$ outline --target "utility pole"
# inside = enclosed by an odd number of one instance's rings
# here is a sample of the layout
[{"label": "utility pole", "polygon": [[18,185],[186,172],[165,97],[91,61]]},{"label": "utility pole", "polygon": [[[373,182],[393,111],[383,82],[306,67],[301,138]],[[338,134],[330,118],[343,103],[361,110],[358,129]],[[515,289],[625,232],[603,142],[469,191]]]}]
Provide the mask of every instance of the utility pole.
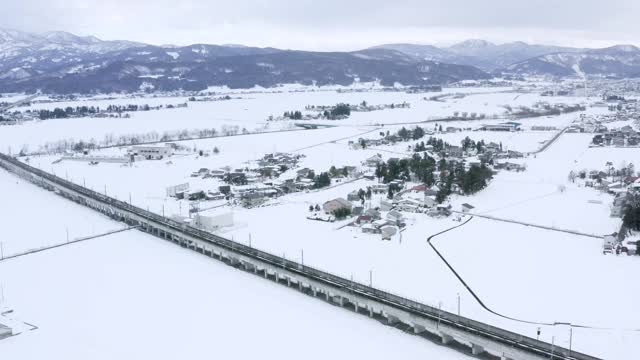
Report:
[{"label": "utility pole", "polygon": [[569,347],[569,357],[571,357],[572,351],[572,332],[573,328],[574,327],[570,326],[570,330]]},{"label": "utility pole", "polygon": [[66,231],[66,242],[69,243],[69,231],[67,226]]},{"label": "utility pole", "polygon": [[460,312],[460,295],[458,292],[457,297],[457,311],[459,317],[461,313]]},{"label": "utility pole", "polygon": [[305,250],[301,249],[301,265],[304,266],[304,251]]},{"label": "utility pole", "polygon": [[249,233],[249,246],[251,249],[252,245],[252,240],[251,233]]},{"label": "utility pole", "polygon": [[129,204],[132,205],[131,194],[129,191]]},{"label": "utility pole", "polygon": [[369,275],[370,280],[369,287],[373,287],[372,284],[372,270],[370,270],[370,277]]},{"label": "utility pole", "polygon": [[0,242],[0,259],[3,259],[4,258],[3,251],[3,242]]}]

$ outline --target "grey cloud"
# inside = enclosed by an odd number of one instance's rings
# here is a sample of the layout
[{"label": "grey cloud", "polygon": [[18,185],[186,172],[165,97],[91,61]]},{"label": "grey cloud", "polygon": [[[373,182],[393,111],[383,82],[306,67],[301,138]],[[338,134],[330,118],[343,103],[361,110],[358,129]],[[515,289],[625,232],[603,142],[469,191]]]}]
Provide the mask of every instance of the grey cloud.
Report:
[{"label": "grey cloud", "polygon": [[158,43],[229,42],[242,42],[250,44],[308,48],[314,46],[342,48],[350,46],[355,48],[385,40],[430,42],[451,41],[452,35],[474,35],[500,41],[538,39],[548,36],[547,42],[569,41],[584,43],[590,41],[626,41],[640,38],[640,26],[635,18],[640,12],[640,3],[636,0],[610,0],[605,3],[587,0],[487,0],[483,1],[467,0],[351,0],[234,0],[230,1],[184,0],[48,0],[3,0],[3,10],[0,14],[0,26],[29,31],[65,30],[87,35],[94,34],[108,39],[121,38]]}]

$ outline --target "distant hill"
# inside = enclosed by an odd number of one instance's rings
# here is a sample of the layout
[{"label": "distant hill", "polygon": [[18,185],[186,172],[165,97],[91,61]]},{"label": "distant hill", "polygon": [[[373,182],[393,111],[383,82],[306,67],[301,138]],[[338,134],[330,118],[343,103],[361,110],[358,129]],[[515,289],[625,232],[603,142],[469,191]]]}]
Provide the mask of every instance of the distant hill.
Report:
[{"label": "distant hill", "polygon": [[217,45],[197,44],[183,47],[150,45],[126,41],[103,41],[91,36],[83,37],[61,32],[34,34],[10,30],[0,30],[0,91],[39,91],[61,93],[79,92],[83,93],[121,91],[128,92],[144,89],[165,90],[187,89],[198,90],[211,86],[224,85],[234,88],[249,88],[257,85],[267,87],[288,83],[328,85],[333,84],[348,85],[358,81],[380,81],[384,84],[426,85],[441,84],[462,80],[488,78],[488,74],[472,66],[441,63],[418,58],[392,49],[371,49],[354,52],[320,52],[288,51],[270,48],[259,48],[236,45]]},{"label": "distant hill", "polygon": [[548,75],[561,76],[593,76],[619,78],[631,78],[640,77],[640,49],[631,45],[620,45],[602,49],[587,50],[569,53],[561,52],[536,57],[510,65],[505,71],[521,74]]},{"label": "distant hill", "polygon": [[561,52],[578,52],[582,50],[580,49],[553,46],[537,45],[532,45],[521,42],[516,42],[498,45],[482,40],[468,40],[449,47],[444,47],[440,48],[430,45],[396,44],[381,45],[374,48],[392,49],[403,52],[414,57],[436,61],[449,62],[449,63],[473,66],[477,67],[486,71],[492,71],[504,68],[515,63],[523,61],[537,56]]}]

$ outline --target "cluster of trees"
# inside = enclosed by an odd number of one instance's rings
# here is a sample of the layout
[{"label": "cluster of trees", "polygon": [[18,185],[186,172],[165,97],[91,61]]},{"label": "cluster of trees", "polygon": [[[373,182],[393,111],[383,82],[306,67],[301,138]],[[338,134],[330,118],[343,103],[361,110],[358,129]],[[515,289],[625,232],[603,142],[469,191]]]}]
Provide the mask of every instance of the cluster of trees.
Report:
[{"label": "cluster of trees", "polygon": [[334,178],[343,176],[345,177],[349,175],[348,167],[338,168],[332,166],[328,172],[323,172],[316,176],[316,174],[312,171],[308,172],[307,178],[311,179],[315,182],[312,187],[314,189],[318,189],[330,186],[331,184],[331,179]]},{"label": "cluster of trees", "polygon": [[331,178],[328,172],[323,172],[319,175],[314,177],[314,183],[312,187],[314,189],[318,189],[330,186],[331,184]]},{"label": "cluster of trees", "polygon": [[372,195],[372,191],[370,187],[369,188],[368,186],[366,191],[362,189],[362,188],[358,190],[358,196],[361,202],[364,204],[365,200],[367,200],[371,199]]},{"label": "cluster of trees", "polygon": [[586,110],[585,106],[579,104],[571,105],[563,105],[540,103],[542,104],[537,104],[535,108],[531,108],[523,106],[519,107],[514,110],[511,106],[505,104],[504,108],[513,115],[517,117],[523,117],[550,116],[563,114]]},{"label": "cluster of trees", "polygon": [[450,143],[445,142],[441,139],[440,139],[433,137],[429,137],[429,138],[426,143],[427,145],[431,145],[433,148],[434,152],[439,153],[451,147]]},{"label": "cluster of trees", "polygon": [[[425,153],[422,157],[418,154],[414,154],[410,159],[391,159],[385,163],[379,164],[376,168],[375,174],[378,179],[387,184],[395,180],[405,180],[403,181],[415,180],[419,181],[430,187],[436,184],[440,187],[436,199],[440,204],[453,192],[455,184],[464,194],[473,194],[485,188],[493,175],[491,170],[484,164],[477,166],[472,166],[467,170],[463,163],[455,161],[447,162],[444,158],[437,162],[436,160]],[[392,198],[395,190],[390,187],[388,196]],[[439,173],[439,179],[435,176]]]},{"label": "cluster of trees", "polygon": [[196,102],[215,101],[222,101],[231,100],[232,98],[231,96],[227,95],[223,96],[222,96],[215,98],[209,97],[205,97],[197,98],[194,96],[189,97],[188,100],[188,101],[192,102]]},{"label": "cluster of trees", "polygon": [[351,108],[349,104],[341,103],[339,103],[330,110],[325,110],[323,114],[324,117],[330,119],[336,119],[342,117],[349,117],[351,114]]},{"label": "cluster of trees", "polygon": [[[464,137],[466,138],[462,140],[461,145],[463,151],[468,151],[472,149],[475,149],[478,154],[481,154],[485,152],[486,144],[484,140],[479,140],[481,141],[476,142],[468,137]],[[502,152],[502,144],[500,141],[500,149]]]},{"label": "cluster of trees", "polygon": [[65,118],[72,117],[78,117],[87,116],[99,112],[99,108],[82,106],[84,107],[67,107],[63,109],[57,107],[53,110],[39,110],[38,115],[40,120],[55,119]]},{"label": "cluster of trees", "polygon": [[441,204],[453,192],[454,184],[466,195],[473,194],[485,188],[493,175],[491,170],[484,163],[479,166],[474,165],[467,170],[463,164],[458,162],[451,162],[447,163],[443,158],[439,167],[443,167],[447,169],[441,172],[441,180],[438,193],[436,195],[436,201]]},{"label": "cluster of trees", "polygon": [[412,130],[409,130],[404,127],[403,127],[398,131],[397,136],[401,138],[402,140],[407,141],[412,139],[413,140],[418,140],[424,137],[425,133],[424,129],[418,126]]},{"label": "cluster of trees", "polygon": [[301,120],[302,118],[302,112],[300,111],[292,111],[290,112],[288,111],[283,114],[284,119],[285,118],[287,118],[293,120]]},{"label": "cluster of trees", "polygon": [[339,168],[334,167],[336,166],[331,166],[331,167],[329,170],[329,174],[331,178],[334,178],[342,176],[347,177],[349,174],[348,168],[347,167]]},{"label": "cluster of trees", "polygon": [[416,179],[424,183],[429,187],[435,184],[434,172],[436,171],[436,160],[425,153],[422,157],[418,154],[414,154],[411,158],[399,159],[390,159],[385,163],[378,164],[375,171],[375,176],[384,183],[387,184],[395,180],[402,180],[407,181]]},{"label": "cluster of trees", "polygon": [[166,108],[169,109],[177,107],[170,104],[165,106],[163,105],[152,107],[147,104],[142,105],[132,104],[127,105],[110,105],[102,109],[100,107],[88,106],[83,106],[60,108],[57,107],[52,110],[39,110],[38,115],[41,120],[66,118],[75,117],[84,117],[94,115],[100,113],[117,113],[141,111],[149,111],[149,110]]}]

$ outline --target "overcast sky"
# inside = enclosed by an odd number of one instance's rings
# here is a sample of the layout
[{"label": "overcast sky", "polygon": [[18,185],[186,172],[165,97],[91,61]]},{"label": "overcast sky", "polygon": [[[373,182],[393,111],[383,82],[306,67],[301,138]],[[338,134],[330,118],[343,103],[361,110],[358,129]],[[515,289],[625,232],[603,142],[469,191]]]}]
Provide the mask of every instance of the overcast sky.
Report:
[{"label": "overcast sky", "polygon": [[129,0],[1,0],[0,27],[35,32],[62,30],[82,35],[95,35],[106,40],[125,39],[157,44],[185,45],[195,43],[225,44],[229,43],[313,50],[353,50],[383,43],[404,42],[427,44],[449,44],[469,38],[480,38],[500,43],[518,40],[529,42],[589,47],[602,47],[620,43],[640,45],[640,0],[634,0],[396,0]]}]

